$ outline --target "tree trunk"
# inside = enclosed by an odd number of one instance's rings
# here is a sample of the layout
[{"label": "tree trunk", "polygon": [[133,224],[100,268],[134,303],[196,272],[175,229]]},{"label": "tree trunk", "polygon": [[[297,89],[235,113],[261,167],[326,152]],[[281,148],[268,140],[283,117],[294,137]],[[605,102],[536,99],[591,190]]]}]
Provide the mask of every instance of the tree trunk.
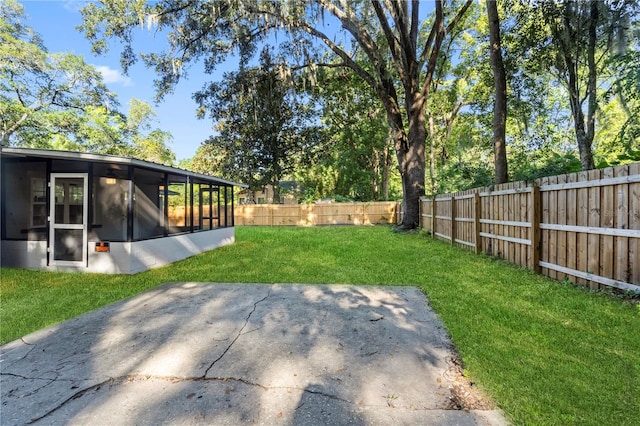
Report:
[{"label": "tree trunk", "polygon": [[273,193],[272,204],[281,204],[280,199],[281,189],[279,185],[279,179],[277,179],[272,182],[272,189]]},{"label": "tree trunk", "polygon": [[372,185],[373,201],[380,201],[380,190],[382,179],[381,175],[381,171],[382,153],[378,151],[375,147],[373,150],[373,178]]},{"label": "tree trunk", "polygon": [[[426,133],[424,110],[424,103],[421,95],[414,93],[411,100],[406,104],[413,106],[408,111],[408,136],[401,128],[395,131],[396,147],[401,146],[400,150],[396,149],[397,158],[400,169],[404,195],[403,204],[404,216],[400,227],[404,229],[414,229],[420,226],[420,198],[425,195],[425,155]],[[405,96],[410,97],[409,92]]]},{"label": "tree trunk", "polygon": [[437,191],[436,173],[435,166],[435,125],[433,116],[430,112],[429,117],[429,129],[430,151],[430,190],[432,195],[436,195]]},{"label": "tree trunk", "polygon": [[389,200],[389,185],[390,177],[392,162],[392,157],[390,154],[390,147],[393,142],[393,135],[389,134],[383,153],[382,178],[382,192],[383,200]]},{"label": "tree trunk", "polygon": [[506,128],[507,106],[507,93],[506,76],[501,52],[500,29],[500,23],[497,8],[497,4],[496,0],[486,0],[487,11],[489,23],[490,41],[490,55],[495,87],[494,115],[493,120],[493,142],[494,150],[495,182],[498,184],[508,182],[508,168],[506,152]]},{"label": "tree trunk", "polygon": [[247,190],[247,195],[245,203],[248,204],[256,204],[255,197],[255,192],[253,189],[249,188]]},{"label": "tree trunk", "polygon": [[[591,121],[591,125],[585,125],[585,117],[582,108],[578,84],[578,78],[573,60],[568,52],[564,54],[567,69],[570,104],[574,123],[574,130],[579,151],[582,170],[590,170],[595,168],[592,153],[593,131],[588,131],[593,128],[593,123],[595,112],[588,111],[587,121]],[[589,102],[596,98],[595,88],[589,87]],[[589,73],[593,72],[590,68]]]},{"label": "tree trunk", "polygon": [[[582,170],[591,170],[595,168],[591,147],[592,143],[592,138],[590,139],[584,129],[584,123],[583,121],[579,123],[576,116],[575,125],[576,139],[578,144],[581,166]],[[577,115],[582,116],[582,111]]]},{"label": "tree trunk", "polygon": [[[576,139],[579,151],[582,170],[590,170],[595,168],[592,152],[592,147],[595,131],[595,115],[597,108],[597,93],[596,89],[597,73],[595,57],[596,41],[597,34],[596,29],[599,16],[598,1],[590,3],[587,45],[587,64],[588,78],[585,98],[582,97],[578,67],[581,46],[572,46],[571,33],[567,30],[572,28],[572,22],[576,19],[576,12],[571,8],[571,4],[566,5],[563,11],[563,27],[554,29],[554,36],[558,41],[566,70],[558,70],[566,73],[567,83]],[[587,98],[587,109],[586,118],[583,109],[583,102]],[[575,60],[572,55],[576,55]]]}]

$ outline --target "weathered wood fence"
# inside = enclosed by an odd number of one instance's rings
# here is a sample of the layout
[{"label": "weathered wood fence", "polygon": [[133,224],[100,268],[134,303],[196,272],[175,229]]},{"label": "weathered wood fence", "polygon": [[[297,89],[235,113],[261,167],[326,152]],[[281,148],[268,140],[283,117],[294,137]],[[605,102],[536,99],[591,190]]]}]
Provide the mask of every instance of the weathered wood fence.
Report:
[{"label": "weathered wood fence", "polygon": [[338,203],[316,204],[263,204],[235,205],[235,225],[241,225],[292,226],[340,225],[392,224],[397,222],[398,202],[369,202],[365,203]]},{"label": "weathered wood fence", "polygon": [[538,179],[532,182],[516,182],[421,199],[421,227],[436,237],[468,249],[489,254],[557,279],[566,279],[595,288],[608,286],[640,292],[640,163]]}]

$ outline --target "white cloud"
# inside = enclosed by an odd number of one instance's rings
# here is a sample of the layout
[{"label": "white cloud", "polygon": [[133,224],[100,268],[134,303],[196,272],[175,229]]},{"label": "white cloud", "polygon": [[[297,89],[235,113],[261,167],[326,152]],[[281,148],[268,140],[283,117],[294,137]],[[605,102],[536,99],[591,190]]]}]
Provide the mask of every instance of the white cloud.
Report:
[{"label": "white cloud", "polygon": [[126,87],[130,87],[134,85],[133,81],[130,77],[122,75],[118,70],[113,69],[108,66],[94,66],[102,75],[104,82],[108,84],[111,83],[121,84]]},{"label": "white cloud", "polygon": [[69,11],[74,12],[79,12],[83,7],[87,5],[88,1],[69,0],[64,2],[64,8]]}]

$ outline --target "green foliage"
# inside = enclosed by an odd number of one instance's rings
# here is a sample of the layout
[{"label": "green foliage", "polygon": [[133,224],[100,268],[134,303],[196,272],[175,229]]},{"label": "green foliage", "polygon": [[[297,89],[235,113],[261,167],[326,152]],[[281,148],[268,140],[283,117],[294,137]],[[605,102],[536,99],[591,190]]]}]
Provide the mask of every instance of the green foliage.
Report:
[{"label": "green foliage", "polygon": [[[272,55],[268,47],[261,52],[259,67],[242,68],[239,72],[224,73],[224,81],[208,84],[193,97],[199,103],[202,115],[206,114],[217,123],[215,127],[219,134],[206,140],[193,161],[192,167],[200,171],[212,173],[244,182],[254,191],[269,184],[277,188],[279,181],[292,173],[295,166],[303,161],[304,153],[312,149],[318,137],[318,129],[310,124],[314,118],[313,105],[301,99],[280,75],[280,66]],[[280,199],[277,193],[273,198]]]},{"label": "green foliage", "polygon": [[85,63],[82,57],[68,53],[48,53],[39,37],[27,26],[23,24],[24,16],[23,6],[10,0],[0,3],[0,88],[0,141],[2,145],[43,146],[49,142],[51,132],[68,134],[75,130],[82,118],[85,108],[117,103],[114,97],[104,86],[100,73],[92,66]]},{"label": "green foliage", "polygon": [[344,70],[334,69],[319,70],[316,77],[319,83],[310,89],[314,97],[322,107],[322,121],[326,138],[315,150],[315,154],[310,159],[311,165],[296,174],[315,200],[333,195],[340,196],[359,201],[382,200],[397,197],[401,191],[397,169],[393,167],[394,162],[393,139],[389,132],[384,109],[370,87],[358,77]]},{"label": "green foliage", "polygon": [[172,141],[173,137],[170,133],[153,127],[154,122],[156,119],[156,114],[153,110],[152,106],[145,102],[132,98],[129,103],[129,111],[126,120],[126,127],[125,136],[128,142],[128,147],[129,155],[133,157],[162,164],[171,165],[175,164],[175,154],[167,145]]},{"label": "green foliage", "polygon": [[581,170],[581,164],[579,158],[573,153],[563,153],[546,148],[543,148],[529,152],[523,149],[514,149],[511,151],[512,181],[527,181],[536,179],[541,177],[552,176],[576,172]]},{"label": "green foliage", "polygon": [[11,0],[0,3],[0,137],[2,145],[9,145],[125,155],[172,165],[176,157],[166,145],[172,136],[158,129],[151,128],[154,113],[151,106],[134,98],[130,102],[129,117],[113,109],[118,106],[115,95],[108,91],[99,72],[81,57],[70,53],[49,53],[38,35],[24,23],[24,8],[18,3]]},{"label": "green foliage", "polygon": [[386,227],[238,227],[235,244],[198,255],[172,265],[131,276],[44,272],[1,268],[0,341],[6,342],[41,328],[169,282],[301,283],[417,286],[422,289],[445,326],[462,358],[465,370],[473,382],[488,393],[514,424],[555,425],[559,424],[602,425],[631,425],[637,422],[636,413],[640,412],[640,380],[637,373],[640,365],[640,305],[601,294],[595,294],[539,276],[508,264],[436,241],[417,233],[393,233]]},{"label": "green foliage", "polygon": [[494,174],[493,169],[488,162],[476,161],[470,159],[468,160],[450,161],[440,168],[438,174],[439,180],[438,193],[447,193],[490,185],[494,184]]},{"label": "green foliage", "polygon": [[[564,7],[564,3],[507,2],[498,2],[502,25],[502,42],[508,81],[507,152],[511,180],[529,179],[575,171],[580,167],[578,146],[567,83],[555,65],[559,59],[552,29],[541,13],[543,7]],[[466,20],[441,57],[441,67],[428,102],[426,120],[433,120],[433,130],[428,126],[427,150],[432,151],[434,165],[433,182],[427,176],[427,185],[434,193],[459,190],[492,183],[491,167],[493,160],[491,141],[492,94],[489,64],[486,13],[480,4],[471,8]],[[638,1],[622,1],[604,5],[597,30],[603,36],[598,40],[597,101],[592,148],[596,166],[603,167],[637,160],[640,149],[638,86],[638,50],[640,43],[637,17],[632,12],[638,8]],[[579,85],[584,96],[587,87],[582,81]],[[578,78],[585,79],[585,71],[582,67]],[[583,51],[575,51],[574,55],[584,55]]]},{"label": "green foliage", "polygon": [[612,73],[612,59],[627,49],[638,50],[627,43],[630,30],[637,20],[640,3],[636,0],[621,0],[613,2],[596,1],[592,2],[541,2],[531,5],[514,3],[511,7],[514,16],[511,31],[520,56],[521,78],[526,81],[528,73],[537,76],[548,76],[553,83],[561,85],[565,92],[564,108],[569,110],[576,144],[579,150],[583,169],[592,168],[594,151],[599,146],[606,146],[608,141],[596,140],[597,127],[605,128],[612,124],[613,117],[607,115],[607,98],[599,87],[619,87],[620,74]]},{"label": "green foliage", "polygon": [[[363,80],[381,102],[394,143],[396,158],[400,173],[406,210],[403,219],[407,228],[417,227],[419,197],[424,195],[425,158],[422,154],[425,142],[424,124],[422,117],[443,42],[456,26],[473,1],[435,2],[435,10],[427,20],[421,12],[422,2],[340,2],[311,1],[291,2],[221,0],[213,3],[170,0],[154,3],[138,0],[134,2],[119,2],[115,5],[91,3],[83,9],[84,22],[81,28],[98,53],[105,50],[105,38],[116,37],[125,45],[120,55],[125,69],[136,60],[132,46],[134,32],[140,23],[147,22],[149,26],[168,33],[169,46],[158,53],[140,55],[147,66],[155,68],[159,78],[155,83],[159,97],[173,89],[190,64],[203,59],[206,71],[211,72],[231,52],[239,54],[241,67],[246,67],[259,46],[266,41],[269,35],[282,36],[285,40],[280,46],[280,52],[288,58],[282,73],[289,77],[294,70],[309,69],[310,83],[315,84],[315,70],[323,66],[347,68]],[[334,22],[340,25],[327,23],[325,15]],[[358,59],[356,52],[362,52],[363,61]]]},{"label": "green foliage", "polygon": [[[611,58],[610,62],[614,83],[610,90],[605,95],[616,108],[611,108],[614,112],[616,119],[613,124],[618,131],[613,147],[608,150],[612,153],[617,152],[617,159],[608,159],[608,164],[616,164],[617,162],[638,161],[638,151],[640,151],[640,21],[633,22],[632,40],[627,50]],[[604,128],[610,127],[605,125]]]}]

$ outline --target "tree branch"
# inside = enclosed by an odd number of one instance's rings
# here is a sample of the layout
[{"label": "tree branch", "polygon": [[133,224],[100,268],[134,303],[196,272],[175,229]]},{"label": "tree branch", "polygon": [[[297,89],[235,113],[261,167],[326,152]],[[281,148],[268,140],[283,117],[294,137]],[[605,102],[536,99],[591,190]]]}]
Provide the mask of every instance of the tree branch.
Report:
[{"label": "tree branch", "polygon": [[391,28],[385,15],[381,5],[378,0],[372,0],[371,2],[381,25],[386,39],[389,46],[392,57],[396,60],[400,60],[398,49],[399,42],[393,33]]},{"label": "tree branch", "polygon": [[307,63],[294,66],[289,67],[293,71],[297,71],[315,66],[323,68],[350,68],[346,63],[342,62],[338,63]]},{"label": "tree branch", "polygon": [[346,29],[359,43],[376,68],[378,68],[378,63],[383,60],[378,55],[380,50],[366,30],[366,29],[358,25],[352,16],[348,16],[345,12],[340,9],[330,0],[318,0],[318,3],[326,10],[340,20],[344,29]]},{"label": "tree branch", "polygon": [[446,29],[446,34],[450,33],[457,25],[464,15],[472,3],[472,0],[467,0],[465,4],[463,5],[454,18],[449,24]]},{"label": "tree branch", "polygon": [[409,36],[411,41],[411,45],[414,52],[417,48],[417,41],[419,29],[419,7],[420,3],[419,0],[412,0],[412,13],[410,34]]},{"label": "tree branch", "polygon": [[421,91],[424,98],[427,97],[434,73],[440,48],[445,36],[444,21],[444,15],[441,1],[436,1],[436,17],[429,38],[430,40],[433,36],[432,45],[429,52],[429,59],[427,65],[427,72]]},{"label": "tree branch", "polygon": [[[338,46],[324,33],[305,21],[287,19],[283,16],[270,11],[253,9],[253,13],[271,16],[279,19],[282,23],[305,32],[317,38],[342,59],[346,67],[350,68],[365,81],[375,90],[379,90],[379,85],[376,79],[349,56],[343,49]],[[335,5],[331,5],[330,12],[335,11],[338,15],[333,15],[346,20],[346,15],[340,10],[335,7]],[[376,58],[369,58],[373,61]]]}]

